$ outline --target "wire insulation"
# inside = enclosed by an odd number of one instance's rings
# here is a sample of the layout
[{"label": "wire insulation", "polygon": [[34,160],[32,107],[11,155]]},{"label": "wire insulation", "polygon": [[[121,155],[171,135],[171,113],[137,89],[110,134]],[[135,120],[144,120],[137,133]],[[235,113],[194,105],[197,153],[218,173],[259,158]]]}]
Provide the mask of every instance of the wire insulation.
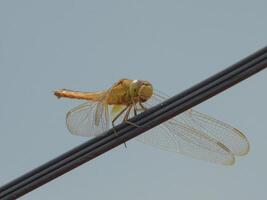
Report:
[{"label": "wire insulation", "polygon": [[62,175],[86,162],[91,160],[111,149],[129,140],[169,119],[202,102],[221,92],[247,78],[267,67],[267,47],[266,47],[245,58],[233,65],[190,88],[177,95],[172,97],[158,105],[129,120],[142,127],[136,127],[123,123],[117,126],[116,127],[117,133],[115,136],[113,129],[108,130],[99,136],[92,139],[63,154],[1,187],[0,190],[0,199],[8,200],[17,198]]}]

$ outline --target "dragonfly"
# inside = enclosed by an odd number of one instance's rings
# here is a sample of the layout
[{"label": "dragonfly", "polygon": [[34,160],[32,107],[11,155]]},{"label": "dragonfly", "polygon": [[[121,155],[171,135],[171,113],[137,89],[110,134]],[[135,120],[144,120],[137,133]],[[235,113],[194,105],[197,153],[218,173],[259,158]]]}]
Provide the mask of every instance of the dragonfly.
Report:
[{"label": "dragonfly", "polygon": [[[164,150],[183,154],[198,159],[224,165],[233,165],[235,161],[235,157],[246,155],[249,151],[249,143],[246,137],[242,132],[228,124],[193,109],[189,109],[181,114],[157,126],[143,134],[137,136],[137,140],[141,142]],[[116,124],[123,121],[134,126],[139,126],[129,121],[129,119],[148,109],[162,102],[169,97],[165,94],[155,89],[149,81],[139,80],[132,80],[124,78],[118,81],[106,90],[95,92],[83,92],[65,89],[56,90],[54,93],[58,98],[71,98],[75,99],[86,100],[86,102],[74,108],[67,113],[66,118],[66,124],[69,131],[75,135],[88,137],[97,136],[109,128],[111,124],[114,129]]]}]

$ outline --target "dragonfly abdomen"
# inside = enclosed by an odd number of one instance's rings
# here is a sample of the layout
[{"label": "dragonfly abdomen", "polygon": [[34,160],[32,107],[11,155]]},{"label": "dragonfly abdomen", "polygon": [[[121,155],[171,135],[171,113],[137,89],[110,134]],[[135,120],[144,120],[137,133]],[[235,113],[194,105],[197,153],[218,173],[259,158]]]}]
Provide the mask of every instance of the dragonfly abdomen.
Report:
[{"label": "dragonfly abdomen", "polygon": [[103,92],[82,92],[70,90],[65,89],[61,89],[54,92],[54,94],[59,98],[63,97],[68,98],[81,99],[93,101],[99,101],[103,95]]}]

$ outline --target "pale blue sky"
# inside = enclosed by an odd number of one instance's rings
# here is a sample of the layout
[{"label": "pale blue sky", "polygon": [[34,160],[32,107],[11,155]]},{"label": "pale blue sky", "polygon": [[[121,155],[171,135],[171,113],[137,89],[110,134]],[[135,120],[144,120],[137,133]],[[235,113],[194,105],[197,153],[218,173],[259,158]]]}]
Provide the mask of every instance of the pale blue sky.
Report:
[{"label": "pale blue sky", "polygon": [[[1,0],[0,5],[0,89],[1,93],[0,108],[1,133],[0,148],[0,186],[83,142],[88,139],[70,135],[65,126],[65,115],[67,111],[82,102],[71,100],[59,100],[52,95],[52,91],[58,88],[66,88],[80,90],[103,90],[122,77],[150,80],[156,88],[170,95],[174,95],[181,91],[250,54],[267,44],[267,18],[267,1],[206,1],[147,1],[125,1],[121,0],[105,1],[72,1],[68,0],[24,1],[15,1]],[[267,161],[265,152],[267,147],[266,124],[266,109],[267,95],[264,91],[267,84],[267,72],[266,70],[200,105],[197,109],[229,123],[242,130],[247,136],[251,145],[251,150],[248,155],[237,160],[235,165],[231,167],[221,166],[162,151],[131,140],[127,149],[121,146],[26,195],[22,199],[32,200],[61,199],[101,199],[116,200],[125,199],[129,200],[140,199],[156,200],[167,199],[220,199],[259,199],[266,195],[267,175]]]}]

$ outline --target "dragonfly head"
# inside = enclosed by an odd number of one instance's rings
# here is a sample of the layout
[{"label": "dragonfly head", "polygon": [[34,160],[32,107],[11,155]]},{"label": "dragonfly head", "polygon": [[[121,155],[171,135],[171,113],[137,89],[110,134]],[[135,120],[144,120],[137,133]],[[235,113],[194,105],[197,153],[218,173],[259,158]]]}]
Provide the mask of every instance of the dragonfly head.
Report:
[{"label": "dragonfly head", "polygon": [[130,85],[129,90],[131,98],[132,97],[137,101],[145,102],[146,101],[151,97],[153,93],[153,89],[152,84],[147,81],[138,80],[134,80]]}]

